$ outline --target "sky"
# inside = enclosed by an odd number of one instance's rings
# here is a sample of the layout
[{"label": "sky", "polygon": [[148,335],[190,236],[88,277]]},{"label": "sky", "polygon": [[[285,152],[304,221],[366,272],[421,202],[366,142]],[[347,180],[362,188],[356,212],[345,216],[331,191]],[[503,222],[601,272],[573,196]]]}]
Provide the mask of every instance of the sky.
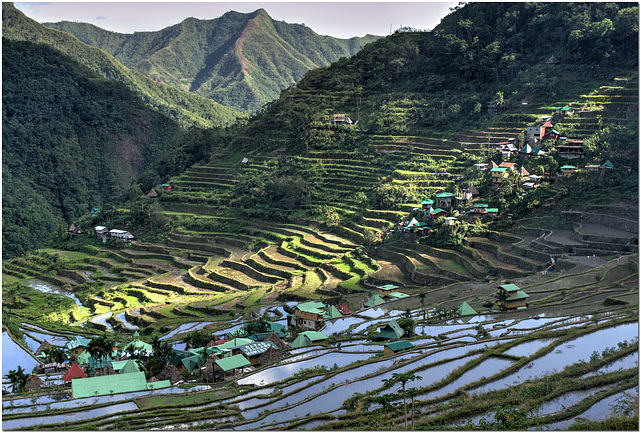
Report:
[{"label": "sky", "polygon": [[107,30],[122,33],[132,33],[136,31],[156,31],[176,24],[189,17],[204,19],[214,19],[231,10],[247,13],[263,7],[274,20],[304,24],[320,35],[327,35],[340,38],[349,38],[369,34],[384,36],[402,26],[424,29],[432,29],[450,12],[449,8],[456,6],[458,2],[310,2],[305,1],[291,2],[235,2],[17,2],[13,4],[27,16],[39,22],[73,21],[90,23]]}]

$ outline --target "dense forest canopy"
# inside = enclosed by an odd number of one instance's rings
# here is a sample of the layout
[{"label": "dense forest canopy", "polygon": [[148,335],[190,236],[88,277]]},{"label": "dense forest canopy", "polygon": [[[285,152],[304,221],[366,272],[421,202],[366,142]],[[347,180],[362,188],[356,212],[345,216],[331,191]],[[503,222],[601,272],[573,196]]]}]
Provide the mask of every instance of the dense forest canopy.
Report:
[{"label": "dense forest canopy", "polygon": [[105,79],[46,45],[3,39],[2,69],[3,73],[2,130],[3,142],[3,257],[13,257],[41,244],[53,234],[59,225],[69,223],[94,207],[99,207],[126,192],[132,181],[150,164],[166,152],[184,132],[173,120],[147,107],[138,96],[119,83]]}]

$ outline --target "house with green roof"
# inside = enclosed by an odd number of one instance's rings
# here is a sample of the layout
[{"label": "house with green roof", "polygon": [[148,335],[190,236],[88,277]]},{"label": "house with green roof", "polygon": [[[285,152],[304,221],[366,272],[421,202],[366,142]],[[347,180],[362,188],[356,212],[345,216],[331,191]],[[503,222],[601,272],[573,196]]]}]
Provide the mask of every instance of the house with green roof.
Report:
[{"label": "house with green roof", "polygon": [[446,192],[436,193],[435,207],[450,207],[452,206],[452,202],[454,195],[453,193]]},{"label": "house with green roof", "polygon": [[147,383],[144,371],[131,373],[119,374],[77,379],[71,380],[72,388],[72,394],[74,398],[81,398],[93,396],[99,396],[120,393],[125,393],[146,390],[165,388],[171,385],[170,380],[159,381],[151,383]]},{"label": "house with green roof", "polygon": [[508,175],[508,168],[502,167],[495,167],[490,170],[492,185],[495,186],[501,185],[504,182]]},{"label": "house with green roof", "polygon": [[135,354],[146,356],[151,356],[153,353],[153,348],[151,344],[145,342],[138,339],[136,339],[121,347],[120,351],[127,354],[127,350],[131,350]]},{"label": "house with green roof", "polygon": [[477,313],[465,300],[457,310],[457,314],[461,316],[472,315],[476,315]]},{"label": "house with green roof", "polygon": [[613,169],[614,167],[610,160],[608,160],[600,166],[601,168],[606,169]]},{"label": "house with green roof", "polygon": [[521,309],[526,309],[528,306],[527,299],[529,296],[517,286],[514,284],[504,284],[497,287],[497,291],[496,295],[498,299],[496,303],[502,310]]},{"label": "house with green roof", "polygon": [[77,358],[88,346],[90,340],[82,337],[77,336],[65,343],[65,348],[68,352],[68,355],[72,356]]},{"label": "house with green roof", "polygon": [[575,174],[576,170],[576,167],[572,165],[565,165],[561,166],[561,172],[562,176],[569,177],[570,177]]},{"label": "house with green roof", "polygon": [[241,353],[236,355],[220,359],[214,361],[214,364],[218,366],[223,372],[225,376],[227,371],[233,370],[233,374],[235,375],[235,369],[243,369],[248,366],[251,366],[251,364]]},{"label": "house with green roof", "polygon": [[306,331],[299,334],[296,338],[291,344],[291,348],[298,348],[302,347],[311,346],[324,345],[328,337],[324,333],[320,332],[312,331]]},{"label": "house with green roof", "polygon": [[378,294],[373,294],[364,304],[365,307],[371,307],[386,303],[385,302],[384,299]]},{"label": "house with green roof", "polygon": [[269,341],[262,341],[258,342],[254,342],[238,346],[232,348],[232,355],[240,354],[244,356],[251,364],[255,364],[258,362],[258,358],[272,347],[277,350],[280,349],[276,345]]},{"label": "house with green roof", "polygon": [[395,354],[400,351],[412,348],[415,346],[412,343],[406,340],[398,340],[400,341],[395,341],[384,344],[384,348],[383,350],[385,355],[391,355]]},{"label": "house with green roof", "polygon": [[384,284],[386,285],[378,286],[377,288],[379,296],[380,295],[386,295],[391,292],[395,291],[399,288],[397,285],[389,284]]},{"label": "house with green roof", "polygon": [[424,200],[420,203],[424,211],[429,211],[432,207],[434,203],[434,201],[430,199],[425,199],[427,200]]},{"label": "house with green roof", "polygon": [[325,314],[328,308],[328,306],[320,302],[311,301],[297,304],[294,308],[294,314],[292,314],[287,317],[289,326],[291,327],[297,325],[301,326],[306,329],[313,331],[320,331],[326,326],[325,319]]},{"label": "house with green roof", "polygon": [[375,337],[376,340],[391,340],[400,339],[404,335],[405,331],[399,325],[396,320],[391,320],[388,324],[383,327]]}]

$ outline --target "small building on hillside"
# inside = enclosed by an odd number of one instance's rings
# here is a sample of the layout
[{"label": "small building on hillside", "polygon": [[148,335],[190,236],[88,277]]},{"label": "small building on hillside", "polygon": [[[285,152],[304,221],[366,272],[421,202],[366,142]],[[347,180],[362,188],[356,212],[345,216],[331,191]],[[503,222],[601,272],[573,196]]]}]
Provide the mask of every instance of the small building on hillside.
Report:
[{"label": "small building on hillside", "polygon": [[77,236],[82,235],[86,232],[79,227],[81,226],[76,226],[73,224],[72,223],[68,230],[68,233],[73,236]]},{"label": "small building on hillside", "polygon": [[270,342],[253,342],[248,344],[237,346],[232,349],[232,354],[241,354],[252,364],[257,364],[259,357],[269,350],[269,348],[279,349],[274,343]]},{"label": "small building on hillside", "polygon": [[146,196],[148,198],[157,198],[159,196],[157,192],[152,188]]},{"label": "small building on hillside", "polygon": [[560,137],[559,133],[556,130],[552,129],[548,131],[547,131],[543,137],[543,140],[553,140],[555,141],[559,139]]},{"label": "small building on hillside", "polygon": [[72,366],[67,370],[63,376],[63,380],[66,384],[67,383],[76,378],[87,378],[86,374],[78,364],[77,362],[74,362]]},{"label": "small building on hillside", "polygon": [[488,163],[477,163],[473,165],[476,171],[484,172],[485,171],[488,169],[489,165]]},{"label": "small building on hillside", "polygon": [[371,307],[376,306],[382,304],[386,303],[385,302],[383,298],[380,294],[374,294],[364,303],[363,307]]},{"label": "small building on hillside", "polygon": [[94,217],[98,217],[100,213],[100,208],[92,208],[90,212],[91,216]]},{"label": "small building on hillside", "polygon": [[390,321],[390,322],[380,329],[379,333],[375,337],[376,340],[393,340],[400,339],[405,333],[404,329],[402,329],[395,319]]},{"label": "small building on hillside", "polygon": [[430,199],[425,199],[427,200],[424,200],[420,203],[422,207],[423,210],[428,212],[429,211],[432,209],[434,202],[434,201]]},{"label": "small building on hillside", "polygon": [[310,331],[306,331],[299,334],[294,340],[291,344],[291,348],[298,348],[308,346],[315,346],[324,345],[328,338],[325,334],[321,332]]},{"label": "small building on hillside", "polygon": [[172,189],[172,185],[169,183],[165,184],[162,184],[161,186],[164,191],[171,191]]},{"label": "small building on hillside", "polygon": [[494,186],[498,186],[502,184],[505,180],[507,177],[508,173],[508,169],[506,168],[497,167],[490,170],[491,176],[492,185]]},{"label": "small building on hillside", "polygon": [[519,155],[524,159],[529,159],[543,156],[546,154],[542,149],[542,147],[538,146],[530,146],[529,144],[525,144],[525,146],[519,151]]},{"label": "small building on hillside", "polygon": [[599,172],[600,168],[600,165],[588,164],[590,165],[585,165],[585,170],[588,172]]},{"label": "small building on hillside", "polygon": [[584,156],[583,144],[584,144],[583,140],[579,139],[561,139],[556,148],[558,157],[563,157],[568,159],[583,158]]},{"label": "small building on hillside", "polygon": [[68,352],[69,356],[77,357],[85,351],[89,344],[90,340],[82,337],[77,336],[65,343],[65,348]]},{"label": "small building on hillside", "polygon": [[339,125],[344,124],[349,125],[353,124],[352,120],[345,114],[334,114],[334,115],[330,117],[330,122],[335,125]]},{"label": "small building on hillside", "polygon": [[352,313],[350,309],[345,302],[342,302],[337,308],[339,312],[343,315],[349,315]]},{"label": "small building on hillside", "polygon": [[576,167],[572,165],[563,165],[561,168],[561,175],[565,177],[570,177],[574,175],[576,171]]},{"label": "small building on hillside", "polygon": [[610,160],[608,160],[600,166],[603,169],[613,169],[614,167]]},{"label": "small building on hillside", "polygon": [[466,301],[464,301],[457,310],[457,314],[461,316],[474,315],[478,314],[477,313]]},{"label": "small building on hillside", "polygon": [[434,209],[430,212],[430,217],[434,220],[435,220],[441,217],[445,217],[449,214],[445,210],[438,208]]},{"label": "small building on hillside", "polygon": [[566,107],[557,107],[553,109],[555,109],[555,113],[562,116],[570,116],[574,114],[575,113],[575,109],[573,107],[569,106],[564,106]]},{"label": "small building on hillside", "polygon": [[473,208],[468,212],[470,213],[468,214],[477,216],[485,214],[488,207],[488,204],[484,203],[475,203]]},{"label": "small building on hillside", "polygon": [[377,287],[378,292],[377,293],[382,296],[389,295],[387,294],[396,291],[399,287],[395,285],[390,284],[387,284]]},{"label": "small building on hillside", "polygon": [[288,325],[291,327],[297,325],[301,326],[308,330],[315,331],[321,331],[325,326],[325,313],[327,310],[328,306],[320,302],[308,301],[310,302],[300,303],[294,307],[294,314],[288,316]]},{"label": "small building on hillside", "polygon": [[526,300],[529,296],[517,286],[513,284],[505,284],[497,287],[497,294],[498,299],[497,304],[500,308],[508,310],[513,309],[524,309],[528,307],[528,304]]},{"label": "small building on hillside", "polygon": [[436,194],[435,206],[438,207],[451,207],[454,194],[447,192],[444,192]]},{"label": "small building on hillside", "polygon": [[498,165],[499,168],[506,168],[511,171],[515,170],[517,168],[517,164],[512,162],[507,162],[505,161]]},{"label": "small building on hillside", "polygon": [[391,342],[384,344],[384,355],[392,355],[397,353],[397,352],[412,348],[415,346],[412,343],[406,340],[401,340],[397,341]]},{"label": "small building on hillside", "polygon": [[537,145],[545,134],[546,132],[546,127],[542,125],[527,126],[527,142],[532,145]]},{"label": "small building on hillside", "polygon": [[129,232],[123,230],[113,229],[109,231],[109,233],[110,237],[123,241],[130,241],[134,240],[134,236]]}]

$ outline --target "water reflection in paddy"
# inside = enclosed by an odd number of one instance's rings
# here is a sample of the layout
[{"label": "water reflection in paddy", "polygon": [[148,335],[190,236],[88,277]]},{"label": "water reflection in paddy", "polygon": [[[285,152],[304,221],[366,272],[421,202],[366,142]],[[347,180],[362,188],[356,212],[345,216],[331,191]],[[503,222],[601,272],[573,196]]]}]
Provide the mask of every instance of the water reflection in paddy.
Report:
[{"label": "water reflection in paddy", "polygon": [[370,358],[371,354],[344,353],[334,352],[314,358],[293,363],[286,364],[273,367],[264,370],[238,381],[238,385],[258,384],[263,385],[279,381],[292,376],[303,369],[312,368],[318,366],[324,366],[331,368],[335,364],[341,367],[356,361]]},{"label": "water reflection in paddy", "polygon": [[600,374],[607,373],[623,369],[627,369],[635,367],[638,367],[638,351],[623,357],[609,364],[604,366],[598,370],[593,372],[588,373],[582,376],[587,377],[592,376]]},{"label": "water reflection in paddy", "polygon": [[135,330],[135,329],[139,329],[139,327],[130,323],[126,320],[125,312],[121,312],[121,313],[115,315],[115,318],[120,321],[125,328]]},{"label": "water reflection in paddy", "polygon": [[619,342],[637,337],[638,331],[637,323],[621,325],[593,332],[557,346],[554,351],[530,362],[513,375],[498,380],[468,392],[473,395],[483,392],[503,388],[531,378],[562,370],[564,367],[582,360],[588,360],[593,351],[601,351]]},{"label": "water reflection in paddy", "polygon": [[113,328],[110,323],[107,322],[107,319],[111,317],[112,313],[111,312],[107,312],[91,319],[90,321],[94,323],[99,324],[106,326],[109,331],[113,331]]},{"label": "water reflection in paddy", "polygon": [[7,332],[2,332],[2,375],[4,376],[8,374],[10,370],[16,370],[19,365],[29,374],[35,366],[39,364],[31,355],[11,339]]},{"label": "water reflection in paddy", "polygon": [[529,356],[541,349],[550,345],[556,339],[538,339],[519,344],[505,351],[504,354],[512,355],[517,356]]},{"label": "water reflection in paddy", "polygon": [[[26,334],[34,338],[44,342],[45,340],[53,345],[60,346],[64,346],[69,339],[67,337],[59,335],[55,335],[37,332],[32,330],[25,326],[20,329]],[[36,349],[40,346],[38,345]]]},{"label": "water reflection in paddy", "polygon": [[339,318],[331,321],[327,321],[325,329],[323,331],[326,335],[330,335],[336,333],[347,330],[350,326],[355,324],[360,323],[364,320],[363,318],[353,317],[349,317],[345,318]]},{"label": "water reflection in paddy", "polygon": [[36,279],[31,279],[25,282],[26,285],[37,290],[45,293],[49,293],[61,295],[72,299],[78,306],[82,306],[82,304],[76,295],[70,292],[46,282]]},{"label": "water reflection in paddy", "polygon": [[214,322],[192,322],[188,323],[185,323],[179,326],[167,334],[159,338],[161,340],[165,340],[170,338],[178,334],[202,329],[206,326],[210,324],[214,324]]},{"label": "water reflection in paddy", "polygon": [[120,404],[112,405],[105,407],[84,411],[74,412],[48,416],[34,417],[2,421],[2,429],[4,430],[35,426],[36,425],[47,425],[68,422],[72,422],[80,420],[93,418],[110,414],[117,414],[128,411],[136,410],[137,406],[133,401]]},{"label": "water reflection in paddy", "polygon": [[550,424],[544,426],[546,430],[567,430],[570,425],[574,423],[577,418],[582,418],[594,421],[601,421],[612,415],[613,411],[612,407],[616,405],[617,401],[622,397],[627,396],[633,398],[637,397],[638,393],[637,388],[615,394],[601,400],[593,405],[588,409],[574,418]]},{"label": "water reflection in paddy", "polygon": [[539,416],[546,415],[565,410],[568,407],[575,404],[605,388],[606,387],[596,387],[594,388],[590,388],[585,390],[569,392],[564,394],[549,401],[543,403],[535,413]]}]

